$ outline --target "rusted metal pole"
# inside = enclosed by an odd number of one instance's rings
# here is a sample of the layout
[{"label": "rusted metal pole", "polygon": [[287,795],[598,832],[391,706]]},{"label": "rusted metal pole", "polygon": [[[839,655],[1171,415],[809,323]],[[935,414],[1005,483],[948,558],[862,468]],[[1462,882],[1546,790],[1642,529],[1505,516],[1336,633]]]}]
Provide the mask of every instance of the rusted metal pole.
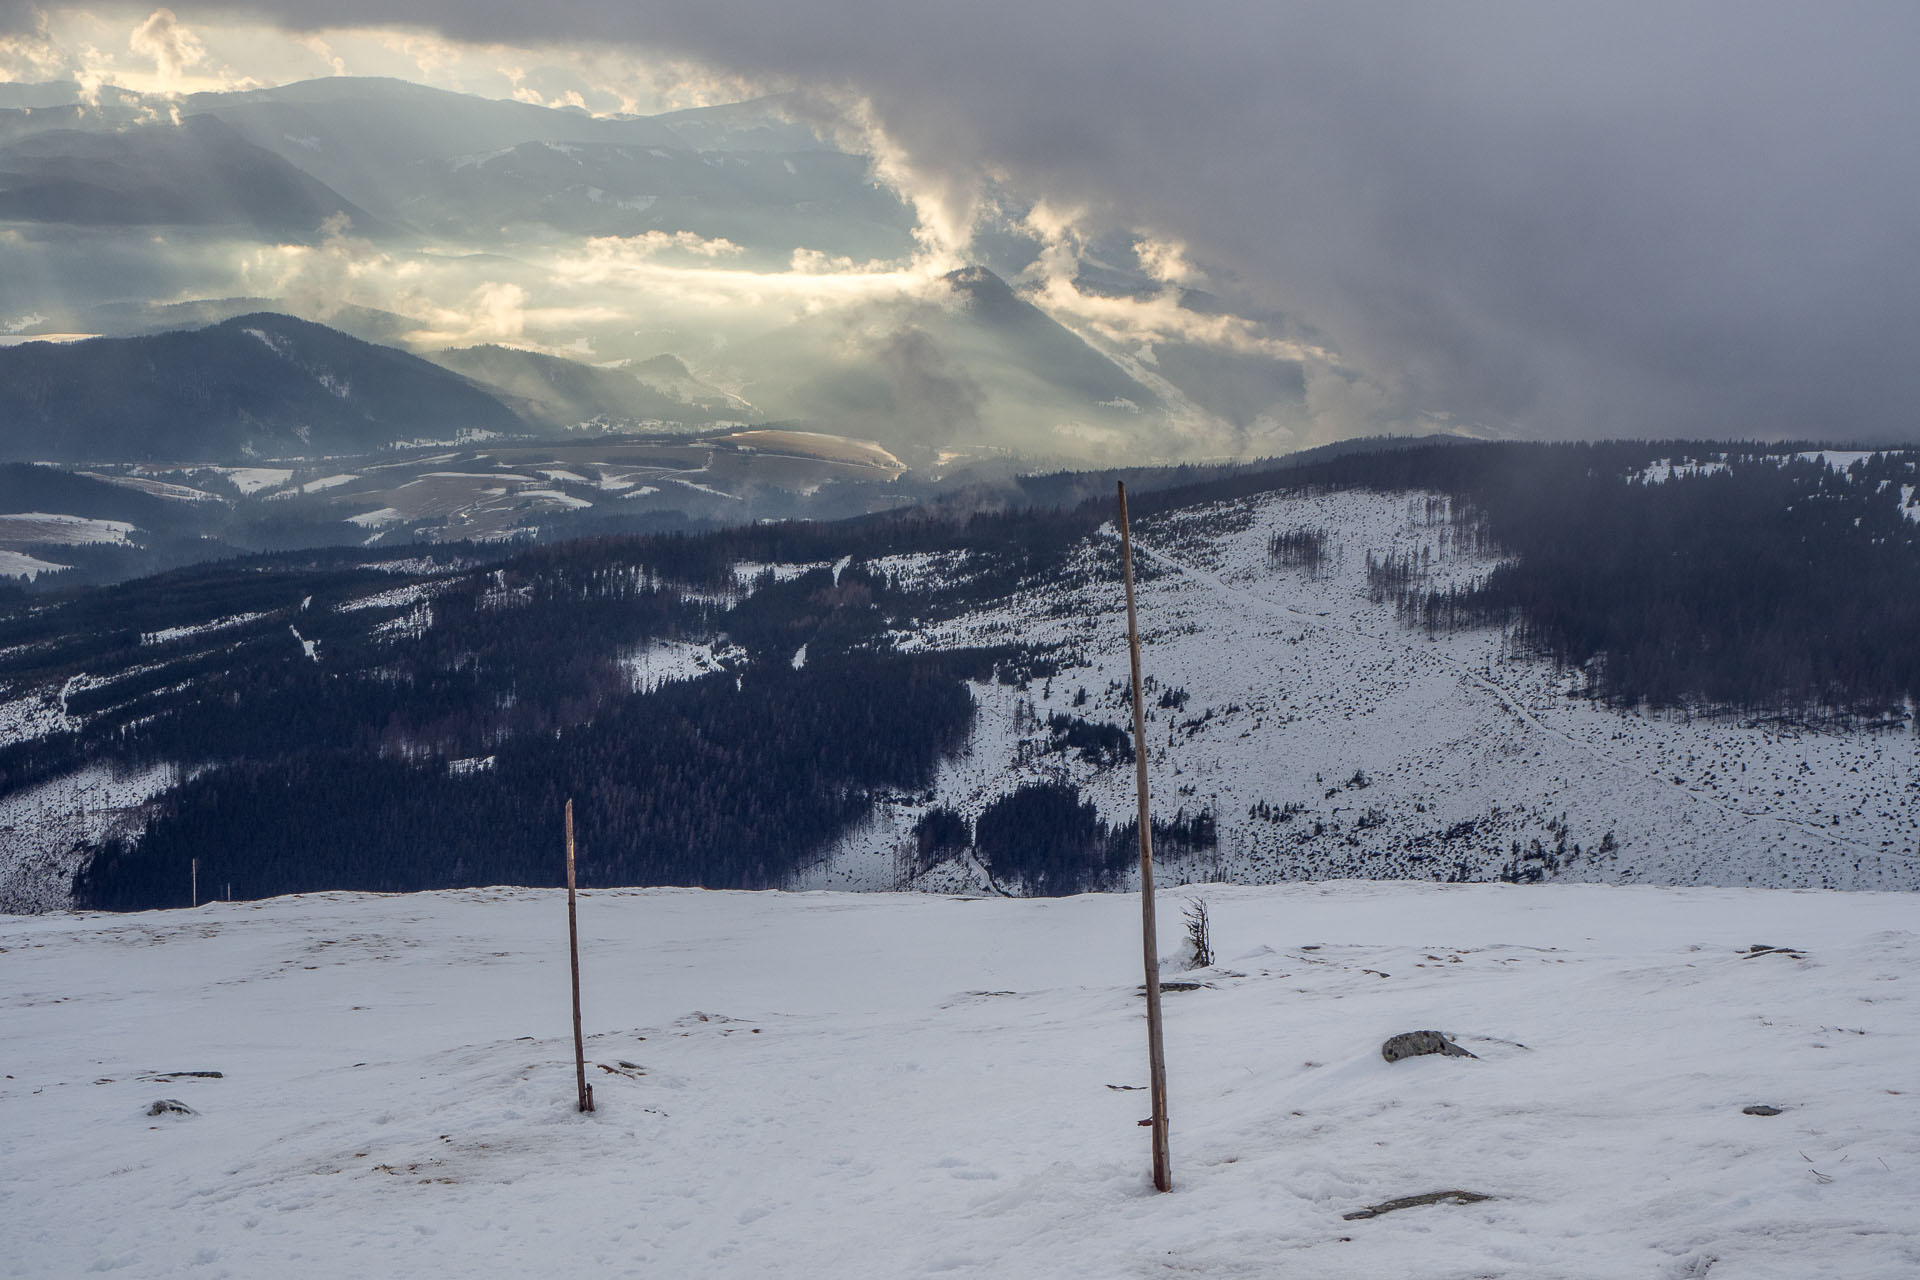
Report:
[{"label": "rusted metal pole", "polygon": [[1125,485],[1118,483],[1118,504],[1132,684],[1133,740],[1135,749],[1143,939],[1150,1064],[1151,1118],[1154,1185],[1160,1193],[1172,1190],[1153,873],[1153,863],[1144,707],[1130,535]]},{"label": "rusted metal pole", "polygon": [[565,810],[565,833],[570,953],[573,1011],[573,1035],[575,1044],[578,1094],[578,1110],[591,1113],[594,1109],[591,1087],[586,1080],[582,1026],[576,902],[576,886],[573,802],[569,797]]}]

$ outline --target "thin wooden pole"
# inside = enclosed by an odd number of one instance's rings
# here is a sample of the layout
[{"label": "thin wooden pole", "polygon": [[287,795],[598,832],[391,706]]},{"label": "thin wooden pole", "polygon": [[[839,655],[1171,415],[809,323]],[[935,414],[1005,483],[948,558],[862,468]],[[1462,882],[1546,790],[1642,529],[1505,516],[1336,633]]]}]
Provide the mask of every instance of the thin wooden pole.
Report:
[{"label": "thin wooden pole", "polygon": [[1172,1190],[1156,922],[1153,877],[1153,862],[1144,709],[1130,533],[1124,482],[1118,483],[1118,500],[1132,686],[1133,740],[1135,749],[1143,942],[1149,1042],[1154,1184],[1160,1193]]},{"label": "thin wooden pole", "polygon": [[198,860],[195,856],[191,861],[191,906],[197,909],[197,874]]},{"label": "thin wooden pole", "polygon": [[573,1034],[575,1046],[579,1112],[593,1112],[594,1106],[591,1085],[586,1081],[581,1009],[576,900],[576,885],[573,801],[569,797],[565,809],[565,830],[570,956],[573,1010]]}]

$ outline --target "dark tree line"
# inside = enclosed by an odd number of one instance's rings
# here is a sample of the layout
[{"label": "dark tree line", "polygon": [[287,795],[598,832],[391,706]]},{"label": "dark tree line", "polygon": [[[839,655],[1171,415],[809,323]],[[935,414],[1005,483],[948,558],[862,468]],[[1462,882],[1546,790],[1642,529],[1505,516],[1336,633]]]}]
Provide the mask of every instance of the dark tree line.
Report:
[{"label": "dark tree line", "polygon": [[1402,597],[1404,612],[1429,627],[1443,628],[1515,621],[1526,644],[1564,665],[1588,669],[1593,694],[1617,705],[1709,705],[1753,713],[1871,716],[1920,692],[1920,529],[1898,509],[1899,486],[1918,480],[1908,460],[1881,458],[1842,476],[1818,461],[1736,460],[1727,471],[1640,485],[1623,485],[1617,475],[1562,476],[1552,487],[1489,489],[1466,518],[1483,517],[1499,543],[1520,553],[1474,589],[1445,592],[1410,591]]},{"label": "dark tree line", "polygon": [[487,766],[454,771],[439,757],[423,764],[326,747],[267,762],[248,760],[203,772],[166,798],[136,841],[108,843],[75,882],[77,903],[106,910],[176,905],[186,900],[190,859],[199,858],[202,885],[227,886],[241,899],[325,889],[404,891],[499,883],[554,886],[562,879],[558,817],[567,798],[574,797],[583,884],[677,884],[724,888],[769,888],[866,813],[873,791],[925,787],[939,759],[965,742],[974,708],[954,657],[855,656],[825,659],[798,671],[775,666],[704,678],[619,702],[590,723],[553,735],[526,735],[501,743]]},{"label": "dark tree line", "polygon": [[[1068,783],[1030,783],[988,805],[970,829],[964,817],[943,807],[930,810],[915,827],[915,838],[922,866],[931,866],[972,849],[995,880],[1031,896],[1062,896],[1112,887],[1138,860],[1138,822],[1112,827],[1100,819],[1096,807]],[[1155,850],[1174,856],[1214,848],[1217,834],[1211,814],[1188,815],[1183,808],[1170,820],[1153,820]]]},{"label": "dark tree line", "polygon": [[1329,553],[1330,541],[1327,531],[1322,528],[1302,526],[1287,530],[1278,531],[1269,536],[1268,555],[1270,564],[1278,568],[1305,568],[1310,575],[1317,576]]},{"label": "dark tree line", "polygon": [[[1764,714],[1872,716],[1920,692],[1920,525],[1899,510],[1902,487],[1920,484],[1916,452],[1878,454],[1842,472],[1795,454],[1818,446],[1611,441],[1579,444],[1428,445],[1351,454],[1280,470],[1246,473],[1146,494],[1134,506],[1142,518],[1205,501],[1230,501],[1272,491],[1310,495],[1317,490],[1434,491],[1448,495],[1454,547],[1513,557],[1478,588],[1437,593],[1419,589],[1425,565],[1391,557],[1370,564],[1369,582],[1380,599],[1398,599],[1408,619],[1436,628],[1517,624],[1525,643],[1554,660],[1590,671],[1594,695],[1620,705],[1717,707]],[[1653,483],[1633,482],[1654,461],[1710,458],[1725,467]]]}]

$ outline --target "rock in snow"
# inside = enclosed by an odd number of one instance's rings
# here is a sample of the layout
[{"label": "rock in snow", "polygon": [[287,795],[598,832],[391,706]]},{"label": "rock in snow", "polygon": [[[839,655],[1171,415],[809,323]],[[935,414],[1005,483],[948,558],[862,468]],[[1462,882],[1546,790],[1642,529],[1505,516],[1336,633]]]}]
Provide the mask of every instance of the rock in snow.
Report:
[{"label": "rock in snow", "polygon": [[1454,1189],[1426,1193],[1393,1199],[1342,1215],[1344,1221],[1361,1220],[1404,1209],[1442,1203],[1463,1205],[1489,1200],[1490,1196],[1476,1192]]},{"label": "rock in snow", "polygon": [[1433,1054],[1473,1058],[1478,1056],[1463,1048],[1439,1031],[1423,1030],[1403,1033],[1391,1037],[1381,1045],[1381,1054],[1387,1062],[1392,1063],[1409,1057]]}]

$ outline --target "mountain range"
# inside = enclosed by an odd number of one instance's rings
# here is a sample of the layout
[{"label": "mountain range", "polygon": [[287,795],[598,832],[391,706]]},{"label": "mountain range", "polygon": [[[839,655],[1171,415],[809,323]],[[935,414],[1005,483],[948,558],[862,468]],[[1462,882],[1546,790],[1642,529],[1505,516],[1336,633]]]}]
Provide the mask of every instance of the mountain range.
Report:
[{"label": "mountain range", "polygon": [[0,457],[6,460],[239,462],[280,457],[367,452],[405,440],[526,431],[524,421],[470,381],[406,352],[370,344],[329,328],[283,315],[259,314],[238,317],[204,329],[122,339],[100,338],[70,344],[28,343],[0,349]]},{"label": "mountain range", "polygon": [[[608,117],[445,92],[394,80],[336,77],[275,87],[169,98],[113,90],[83,102],[76,85],[5,86],[0,116],[0,343],[70,335],[143,337],[268,311],[292,315],[468,371],[491,362],[515,410],[538,430],[600,420],[616,423],[782,420],[877,440],[918,467],[947,454],[1017,454],[1040,463],[1108,458],[1117,447],[1148,457],[1243,455],[1295,446],[1308,411],[1304,368],[1284,317],[1235,313],[1232,299],[1156,278],[1130,234],[1106,236],[1089,247],[1066,293],[1044,287],[1043,241],[1011,194],[999,195],[962,250],[930,251],[921,212],[840,122],[800,99],[774,98],[639,117]],[[669,404],[626,382],[515,357],[441,354],[496,346],[636,374]],[[1163,307],[1144,335],[1086,309],[1119,302]],[[664,359],[685,371],[663,383],[645,370]],[[197,437],[157,453],[202,447]]]},{"label": "mountain range", "polygon": [[[67,343],[27,342],[0,348],[0,458],[15,460],[228,462],[368,451],[409,441],[458,438],[476,433],[549,434],[589,430],[675,429],[765,421],[768,415],[742,396],[706,382],[671,352],[603,367],[498,343],[412,354],[291,316],[249,312],[201,329]],[[798,420],[841,434],[877,439],[923,465],[933,459],[918,426],[935,421],[955,440],[978,432],[992,405],[1010,403],[1076,420],[1087,430],[1116,430],[1168,408],[1163,396],[1029,302],[987,269],[973,266],[943,277],[939,302],[901,308],[897,327],[879,351],[847,351],[828,328],[802,323],[748,343],[740,355],[766,380],[786,379]],[[360,318],[365,327],[379,328],[378,314]]]}]

